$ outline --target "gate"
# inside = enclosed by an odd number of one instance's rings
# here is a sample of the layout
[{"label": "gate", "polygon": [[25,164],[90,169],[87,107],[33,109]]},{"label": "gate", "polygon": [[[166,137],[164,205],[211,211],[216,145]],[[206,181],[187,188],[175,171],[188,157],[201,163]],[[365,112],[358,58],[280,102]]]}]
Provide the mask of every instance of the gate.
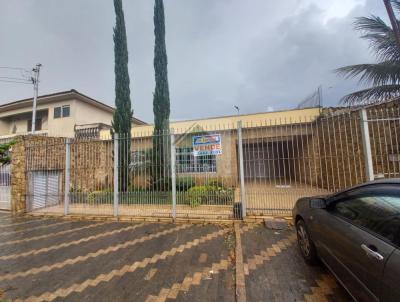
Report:
[{"label": "gate", "polygon": [[29,192],[33,193],[29,197],[29,206],[28,210],[35,210],[44,208],[48,207],[57,206],[60,202],[61,175],[60,171],[51,171],[32,171],[28,173],[28,178]]},{"label": "gate", "polygon": [[0,166],[0,210],[11,210],[11,181],[10,166],[11,165],[8,164]]},{"label": "gate", "polygon": [[64,189],[63,181],[65,178],[65,158],[66,142],[65,138],[58,138],[38,136],[32,136],[26,138],[25,142],[27,183],[26,206],[27,211],[37,211],[55,213],[62,213]]},{"label": "gate", "polygon": [[266,215],[290,216],[296,200],[302,197],[329,194],[363,182],[380,178],[400,177],[400,141],[398,137],[400,133],[400,107],[394,102],[391,107],[338,110],[321,116],[271,120],[259,124],[249,123],[242,126],[242,139],[244,174],[243,180],[245,184],[243,198],[247,215],[251,216]]}]

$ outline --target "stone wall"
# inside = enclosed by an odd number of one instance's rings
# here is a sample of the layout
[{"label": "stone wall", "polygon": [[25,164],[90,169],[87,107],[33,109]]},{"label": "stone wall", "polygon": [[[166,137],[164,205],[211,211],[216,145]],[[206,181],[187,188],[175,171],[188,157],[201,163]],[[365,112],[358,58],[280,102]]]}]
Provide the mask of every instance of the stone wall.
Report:
[{"label": "stone wall", "polygon": [[15,143],[12,147],[11,154],[12,158],[11,167],[11,210],[14,214],[26,211],[25,210],[26,204],[26,176],[25,169],[26,163],[24,139],[21,135],[15,138]]},{"label": "stone wall", "polygon": [[317,155],[313,164],[316,168],[317,173],[314,179],[316,185],[329,191],[333,192],[365,181],[365,171],[363,149],[361,131],[361,126],[358,111],[354,113],[322,117],[316,122],[317,134],[314,138],[314,145],[318,150]]},{"label": "stone wall", "polygon": [[[297,180],[302,176],[307,184],[334,192],[367,181],[362,136],[360,110],[345,111],[341,112],[324,112],[322,116],[309,125],[313,130],[307,142],[301,150],[302,154],[300,158],[306,168],[297,168]],[[374,174],[376,178],[383,177],[387,178],[400,177],[400,111],[399,100],[367,108],[367,114],[370,137]]]}]

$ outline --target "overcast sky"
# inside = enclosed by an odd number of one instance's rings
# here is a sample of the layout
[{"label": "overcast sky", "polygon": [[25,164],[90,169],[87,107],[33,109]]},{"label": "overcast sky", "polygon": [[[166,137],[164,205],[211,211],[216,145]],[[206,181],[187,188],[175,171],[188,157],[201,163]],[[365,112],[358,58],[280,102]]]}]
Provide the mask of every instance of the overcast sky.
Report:
[{"label": "overcast sky", "polygon": [[[343,95],[357,88],[355,81],[346,81],[337,77],[332,70],[343,65],[370,62],[374,60],[366,42],[359,39],[352,26],[355,17],[374,14],[386,18],[382,0],[288,0],[282,1],[248,0],[165,0],[166,34],[171,105],[171,120],[176,120],[234,114],[234,105],[240,106],[241,113],[248,113],[293,108],[322,84],[325,105],[335,105]],[[0,66],[8,66],[30,68],[39,62],[43,64],[39,94],[44,94],[74,89],[108,104],[114,105],[114,63],[112,32],[115,21],[113,0],[0,0]],[[129,70],[131,78],[131,95],[135,116],[148,122],[153,122],[152,103],[152,93],[154,89],[153,52],[154,41],[153,28],[153,0],[124,0],[124,5],[129,51]],[[0,104],[32,96],[32,86],[26,85],[0,82]],[[19,71],[0,69],[0,76],[19,77]]]}]

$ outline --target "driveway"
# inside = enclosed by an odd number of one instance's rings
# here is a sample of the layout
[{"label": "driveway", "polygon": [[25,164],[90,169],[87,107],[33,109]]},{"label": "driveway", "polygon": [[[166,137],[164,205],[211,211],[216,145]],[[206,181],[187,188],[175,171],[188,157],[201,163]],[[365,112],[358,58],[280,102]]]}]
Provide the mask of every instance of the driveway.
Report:
[{"label": "driveway", "polygon": [[[31,217],[12,218],[9,214],[0,213],[0,301],[86,301],[235,301],[235,235],[233,226],[203,224],[134,223],[97,221],[74,221],[58,219],[42,219]],[[348,298],[330,275],[322,268],[311,268],[305,265],[297,252],[293,239],[293,231],[275,233],[260,225],[242,226],[242,241],[247,301],[298,301],[323,299],[344,301]]]}]

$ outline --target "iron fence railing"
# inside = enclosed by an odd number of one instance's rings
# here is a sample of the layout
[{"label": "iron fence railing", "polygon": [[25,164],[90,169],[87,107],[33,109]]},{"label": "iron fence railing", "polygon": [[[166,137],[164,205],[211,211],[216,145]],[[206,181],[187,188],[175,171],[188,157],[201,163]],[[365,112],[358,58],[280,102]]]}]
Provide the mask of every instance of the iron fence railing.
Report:
[{"label": "iron fence railing", "polygon": [[248,122],[220,126],[194,127],[149,133],[102,135],[72,138],[32,137],[26,139],[27,209],[31,210],[69,214],[133,216],[144,217],[195,218],[227,219],[258,215],[290,215],[294,204],[298,198],[311,195],[328,194],[371,179],[400,176],[400,148],[398,136],[400,132],[400,108],[395,107],[382,110],[365,109],[303,117],[279,118],[256,123]]}]

